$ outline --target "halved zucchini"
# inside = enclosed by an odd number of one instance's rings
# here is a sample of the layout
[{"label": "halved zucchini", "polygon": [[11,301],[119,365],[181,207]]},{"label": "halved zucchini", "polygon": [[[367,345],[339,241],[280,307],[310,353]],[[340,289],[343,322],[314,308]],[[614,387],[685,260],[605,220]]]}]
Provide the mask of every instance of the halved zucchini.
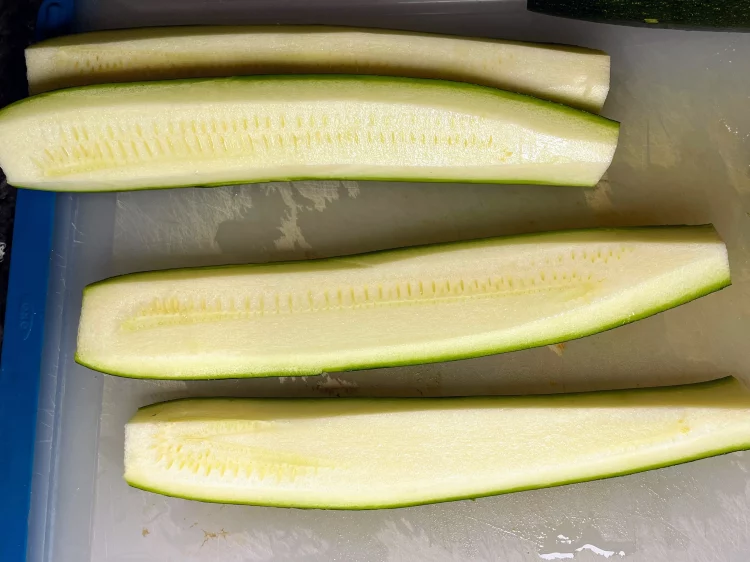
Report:
[{"label": "halved zucchini", "polygon": [[29,98],[0,111],[0,162],[10,183],[18,187],[70,191],[99,191],[222,184],[292,179],[404,179],[412,180],[595,185],[611,162],[617,142],[617,123],[557,104],[489,88],[453,82],[397,78],[345,76],[275,76],[108,85],[62,90]]},{"label": "halved zucchini", "polygon": [[576,338],[628,323],[722,288],[730,283],[726,249],[711,226],[586,230],[539,234],[419,247],[338,258],[271,264],[189,269],[133,274],[98,282],[85,289],[78,335],[77,361],[99,371],[130,377],[187,379],[319,374],[323,372],[449,360],[527,348]]},{"label": "halved zucchini", "polygon": [[638,472],[738,450],[750,448],[750,392],[733,378],[708,383],[649,389],[538,396],[398,399],[186,399],[143,407],[125,427],[125,480],[132,486],[162,494],[204,501],[307,508],[368,509],[404,506],[468,498],[564,484]]},{"label": "halved zucchini", "polygon": [[50,39],[25,50],[30,92],[35,93],[67,87],[116,82],[137,82],[147,80],[210,77],[256,74],[314,73],[367,74],[456,80],[520,92],[597,112],[601,109],[609,89],[610,58],[603,52],[581,48],[384,30],[311,26],[251,26],[247,27],[171,27],[97,32]]}]

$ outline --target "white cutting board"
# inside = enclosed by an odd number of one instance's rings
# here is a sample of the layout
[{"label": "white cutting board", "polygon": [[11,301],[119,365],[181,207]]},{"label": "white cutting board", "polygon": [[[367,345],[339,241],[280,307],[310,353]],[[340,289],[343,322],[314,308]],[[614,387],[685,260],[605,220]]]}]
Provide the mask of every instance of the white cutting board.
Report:
[{"label": "white cutting board", "polygon": [[[525,12],[523,1],[463,0],[456,1],[340,0],[304,1],[88,0],[79,3],[79,27],[88,29],[186,23],[317,23],[363,25],[578,44],[605,50],[612,55],[612,89],[603,114],[622,122],[621,144],[609,173],[595,190],[553,187],[365,182],[304,182],[114,194],[86,194],[59,198],[31,521],[30,562],[431,561],[629,560],[633,562],[746,561],[750,552],[750,454],[737,453],[666,469],[614,479],[477,500],[384,511],[332,512],[204,504],[163,497],[128,488],[122,479],[123,425],[140,405],[184,396],[417,395],[550,392],[681,383],[750,373],[750,34],[704,33],[607,26],[546,17]],[[729,247],[734,285],[719,293],[634,324],[569,344],[465,361],[306,378],[184,383],[135,381],[99,375],[72,362],[81,289],[87,283],[109,275],[146,269],[328,256],[416,244],[542,230],[603,225],[677,224],[714,222]]]}]

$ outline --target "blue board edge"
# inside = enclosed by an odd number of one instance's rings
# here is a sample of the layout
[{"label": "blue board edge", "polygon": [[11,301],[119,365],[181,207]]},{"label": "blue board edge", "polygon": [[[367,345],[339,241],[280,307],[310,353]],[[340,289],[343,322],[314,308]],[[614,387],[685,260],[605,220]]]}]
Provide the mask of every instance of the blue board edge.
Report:
[{"label": "blue board edge", "polygon": [[[17,194],[13,235],[0,376],[0,441],[3,447],[3,458],[0,464],[0,526],[3,530],[4,538],[0,543],[0,562],[27,562],[28,527],[42,355],[44,343],[45,316],[53,236],[56,193],[20,190]],[[74,16],[74,0],[44,0],[37,16],[35,39],[39,40],[68,32],[71,28]]]}]

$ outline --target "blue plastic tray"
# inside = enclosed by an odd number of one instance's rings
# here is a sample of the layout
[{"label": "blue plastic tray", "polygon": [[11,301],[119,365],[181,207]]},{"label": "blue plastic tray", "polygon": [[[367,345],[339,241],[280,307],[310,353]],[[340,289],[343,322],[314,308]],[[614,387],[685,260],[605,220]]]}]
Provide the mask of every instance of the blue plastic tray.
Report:
[{"label": "blue plastic tray", "polygon": [[[0,511],[0,525],[7,533],[7,539],[0,542],[0,559],[4,562],[26,561],[26,556],[34,444],[37,415],[40,370],[44,339],[45,316],[54,224],[56,193],[19,190],[17,197],[2,357],[0,372],[0,440],[4,447],[4,461],[0,463],[0,495],[4,507]],[[37,40],[65,33],[73,21],[74,0],[48,0],[41,6],[38,16],[35,36]]]}]

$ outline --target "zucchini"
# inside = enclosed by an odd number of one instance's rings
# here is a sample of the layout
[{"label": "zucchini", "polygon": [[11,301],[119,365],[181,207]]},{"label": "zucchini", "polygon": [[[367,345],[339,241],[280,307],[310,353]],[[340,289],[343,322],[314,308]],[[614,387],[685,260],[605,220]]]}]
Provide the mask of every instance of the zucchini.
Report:
[{"label": "zucchini", "polygon": [[203,501],[305,508],[350,509],[389,508],[469,498],[558,485],[632,473],[750,448],[750,392],[733,378],[713,382],[661,388],[554,395],[502,397],[367,399],[354,398],[290,399],[213,398],[177,400],[141,408],[125,428],[125,479],[131,486],[166,495]]},{"label": "zucchini", "polygon": [[116,82],[258,74],[314,73],[367,74],[444,79],[472,83],[520,92],[597,112],[601,109],[609,89],[610,58],[603,52],[583,48],[383,30],[313,26],[252,26],[248,27],[172,27],[96,32],[51,39],[27,48],[26,57],[30,93],[37,93],[67,87]]},{"label": "zucchini", "polygon": [[57,91],[25,99],[0,111],[0,163],[10,184],[20,187],[67,191],[103,191],[238,183],[296,179],[401,179],[406,180],[595,185],[610,164],[617,143],[618,125],[599,116],[526,96],[468,84],[417,79],[334,75],[326,76],[288,76],[193,80],[95,86]]},{"label": "zucchini", "polygon": [[641,1],[625,0],[528,0],[528,9],[550,15],[612,23],[623,23],[627,24],[729,29],[736,28],[750,28],[750,0],[645,0]]},{"label": "zucchini", "polygon": [[506,237],[378,252],[356,256],[283,263],[173,270],[125,275],[90,285],[85,289],[78,335],[77,362],[103,372],[139,378],[192,379],[319,374],[323,372],[451,360],[533,347],[573,339],[631,322],[722,288],[730,283],[726,249],[711,226],[584,230]]}]

